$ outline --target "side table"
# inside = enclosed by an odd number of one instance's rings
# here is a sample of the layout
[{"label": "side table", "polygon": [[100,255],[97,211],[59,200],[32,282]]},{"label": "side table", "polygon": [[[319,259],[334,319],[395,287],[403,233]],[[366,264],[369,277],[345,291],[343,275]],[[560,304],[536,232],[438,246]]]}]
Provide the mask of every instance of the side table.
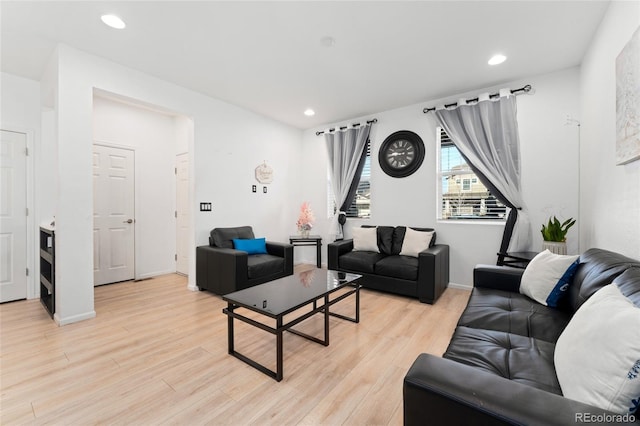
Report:
[{"label": "side table", "polygon": [[522,269],[526,269],[528,264],[539,252],[524,251],[526,252],[501,252],[497,253],[498,258],[497,262],[497,266],[509,266]]},{"label": "side table", "polygon": [[316,263],[318,268],[321,268],[321,245],[322,237],[318,235],[311,235],[306,237],[302,236],[290,236],[289,239],[290,243],[294,246],[316,246]]}]

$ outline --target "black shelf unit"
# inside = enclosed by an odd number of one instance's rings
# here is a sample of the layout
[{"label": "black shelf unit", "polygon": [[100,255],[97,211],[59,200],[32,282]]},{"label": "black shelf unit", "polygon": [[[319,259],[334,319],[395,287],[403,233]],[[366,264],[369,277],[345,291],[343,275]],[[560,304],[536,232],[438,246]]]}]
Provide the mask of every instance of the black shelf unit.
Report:
[{"label": "black shelf unit", "polygon": [[41,302],[49,314],[53,318],[55,311],[55,231],[40,227],[40,298]]}]

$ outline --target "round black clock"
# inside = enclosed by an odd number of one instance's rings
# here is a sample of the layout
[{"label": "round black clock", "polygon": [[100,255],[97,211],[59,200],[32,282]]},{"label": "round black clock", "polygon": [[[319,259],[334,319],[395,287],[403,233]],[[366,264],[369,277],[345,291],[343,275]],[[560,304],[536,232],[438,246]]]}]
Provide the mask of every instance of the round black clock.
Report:
[{"label": "round black clock", "polygon": [[383,171],[390,176],[399,178],[408,176],[414,173],[420,166],[424,160],[425,150],[422,139],[414,132],[404,130],[393,133],[384,140],[379,150],[379,163]]}]

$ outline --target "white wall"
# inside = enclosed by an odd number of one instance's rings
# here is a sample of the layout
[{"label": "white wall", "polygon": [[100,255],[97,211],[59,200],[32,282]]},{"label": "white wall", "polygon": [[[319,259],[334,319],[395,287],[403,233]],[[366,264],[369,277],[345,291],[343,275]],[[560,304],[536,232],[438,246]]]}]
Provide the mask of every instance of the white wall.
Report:
[{"label": "white wall", "polygon": [[34,185],[34,175],[38,175],[41,169],[39,165],[44,159],[32,155],[41,145],[40,83],[35,81],[4,73],[0,73],[0,91],[1,95],[0,114],[0,128],[7,130],[22,132],[27,134],[27,146],[31,154],[27,159],[27,206],[31,212],[27,222],[27,267],[32,271],[27,280],[27,298],[33,298],[39,296],[39,285],[36,279],[39,275],[39,262],[35,261],[39,247],[39,234],[34,230],[41,220],[37,215],[39,199],[35,196],[43,193],[42,189]]},{"label": "white wall", "polygon": [[597,247],[620,252],[636,259],[640,258],[640,161],[620,166],[615,166],[616,124],[616,77],[615,72],[616,58],[634,33],[640,26],[640,3],[613,1],[610,6],[584,59],[580,73],[581,109],[581,176],[582,195],[580,209],[583,220],[580,229],[582,249]]},{"label": "white wall", "polygon": [[[52,81],[55,102],[56,128],[53,139],[57,140],[58,162],[56,166],[58,193],[56,201],[57,244],[57,320],[61,325],[93,316],[92,207],[91,163],[93,96],[94,90],[109,92],[188,117],[193,120],[193,139],[188,149],[192,166],[194,246],[190,264],[189,287],[195,287],[195,245],[207,244],[209,230],[217,226],[252,225],[257,235],[283,242],[293,230],[296,212],[289,201],[299,197],[299,177],[301,173],[301,131],[239,108],[60,44],[45,79]],[[267,193],[251,194],[251,185],[255,183],[254,168],[264,160],[275,169],[275,177]],[[212,201],[213,212],[196,212],[195,207],[202,201]]]},{"label": "white wall", "polygon": [[[455,284],[472,285],[472,268],[479,263],[495,264],[503,230],[503,224],[436,222],[436,137],[435,122],[432,115],[422,113],[422,108],[462,97],[474,96],[483,91],[494,91],[494,87],[463,94],[455,94],[445,100],[434,100],[415,105],[331,124],[338,125],[376,118],[370,138],[372,155],[372,204],[370,220],[349,220],[345,233],[349,236],[351,227],[367,223],[378,225],[402,225],[432,227],[436,229],[438,242],[450,245],[450,281]],[[535,88],[535,94],[518,96],[518,119],[521,143],[522,171],[522,184],[525,202],[529,208],[532,226],[532,250],[540,250],[542,240],[539,229],[550,215],[578,218],[577,128],[564,125],[566,114],[576,117],[578,112],[578,68],[573,68],[553,73],[529,78],[498,86],[517,88],[529,83]],[[419,134],[425,143],[426,155],[423,165],[415,174],[403,179],[394,179],[384,174],[378,164],[377,155],[380,145],[387,136],[398,130],[410,130]],[[326,176],[327,165],[324,138],[314,134],[319,128],[304,132],[304,157],[318,159],[310,164],[304,175],[305,199],[309,199],[320,220],[315,230],[329,240],[329,224],[325,214],[327,193]],[[569,251],[577,252],[577,233],[572,229],[569,233]]]},{"label": "white wall", "polygon": [[175,116],[96,96],[93,102],[93,142],[97,144],[130,149],[135,152],[135,275],[137,279],[175,272],[176,235],[175,228],[175,158],[178,144],[186,147],[188,139],[179,142]]}]

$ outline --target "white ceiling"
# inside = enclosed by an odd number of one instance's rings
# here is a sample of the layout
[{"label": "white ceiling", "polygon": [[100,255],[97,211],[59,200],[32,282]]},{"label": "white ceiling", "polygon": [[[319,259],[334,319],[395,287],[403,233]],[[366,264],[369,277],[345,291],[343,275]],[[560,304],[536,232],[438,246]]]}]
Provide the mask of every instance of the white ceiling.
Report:
[{"label": "white ceiling", "polygon": [[[63,43],[303,129],[482,88],[525,77],[579,65],[607,7],[607,1],[475,1],[288,1],[284,2],[158,1],[63,1],[1,1],[1,71],[39,80],[46,61],[57,43]],[[105,13],[116,13],[128,24],[125,30],[113,30],[102,24],[100,16]],[[497,51],[509,56],[504,64],[494,67],[487,65],[488,58]],[[321,41],[327,35],[336,40],[334,47],[325,47]],[[302,112],[311,106],[317,113],[314,117],[305,117]]]}]

